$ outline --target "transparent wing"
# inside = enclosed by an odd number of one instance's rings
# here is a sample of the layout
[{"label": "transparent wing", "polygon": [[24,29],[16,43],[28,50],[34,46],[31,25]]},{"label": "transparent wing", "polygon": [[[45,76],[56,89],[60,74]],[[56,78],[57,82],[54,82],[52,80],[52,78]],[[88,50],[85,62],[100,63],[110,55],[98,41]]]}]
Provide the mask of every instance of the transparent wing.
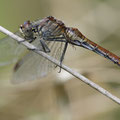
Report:
[{"label": "transparent wing", "polygon": [[[25,49],[27,49],[23,46],[19,44],[14,40],[10,37],[8,36],[2,39],[0,39],[0,66],[3,66],[11,64],[11,63],[15,63],[23,52],[25,52]],[[14,33],[20,36],[20,33],[18,32]]]},{"label": "transparent wing", "polygon": [[[19,66],[17,70],[15,70],[13,75],[12,82],[13,83],[20,83],[24,81],[36,80],[37,79],[45,76],[46,75],[55,68],[55,65],[54,64],[43,57],[31,51],[29,51],[17,64],[17,66]],[[50,41],[46,41],[47,46],[48,46],[51,51],[50,53],[47,53],[51,56],[57,59],[58,60],[60,60],[60,58],[62,54],[64,46],[64,43],[60,42]],[[39,39],[38,40],[37,38],[33,44],[39,46],[37,47],[41,48],[41,45]]]}]

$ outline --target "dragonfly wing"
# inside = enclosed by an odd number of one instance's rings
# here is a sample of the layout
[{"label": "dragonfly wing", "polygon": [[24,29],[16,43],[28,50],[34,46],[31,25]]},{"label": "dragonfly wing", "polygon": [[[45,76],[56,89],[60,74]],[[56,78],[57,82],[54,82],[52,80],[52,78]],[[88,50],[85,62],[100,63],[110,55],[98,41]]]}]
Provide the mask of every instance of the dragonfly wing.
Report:
[{"label": "dragonfly wing", "polygon": [[[0,40],[0,66],[4,66],[7,65],[17,62],[18,59],[23,52],[25,52],[25,49],[27,49],[23,46],[19,44],[14,40],[10,37],[8,36]],[[20,33],[18,32],[14,33],[20,36]]]},{"label": "dragonfly wing", "polygon": [[[31,51],[28,51],[30,52],[26,54],[16,65],[15,70],[13,74],[12,83],[20,83],[24,81],[36,80],[37,79],[45,76],[46,75],[55,68],[55,65],[54,64],[43,57]],[[60,60],[60,56],[61,57],[64,46],[64,43],[52,41],[46,41],[46,45],[48,46],[51,51],[50,53],[47,53],[51,56],[57,59],[58,60]],[[37,40],[32,44],[36,45],[37,43],[37,47],[42,48],[40,43],[39,40]],[[38,43],[39,41],[39,45]]]}]

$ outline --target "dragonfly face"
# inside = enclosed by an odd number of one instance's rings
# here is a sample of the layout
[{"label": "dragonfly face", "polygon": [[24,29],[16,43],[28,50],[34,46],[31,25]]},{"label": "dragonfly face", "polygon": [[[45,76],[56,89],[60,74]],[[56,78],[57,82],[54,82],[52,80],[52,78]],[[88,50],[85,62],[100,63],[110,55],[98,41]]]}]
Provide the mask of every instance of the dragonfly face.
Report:
[{"label": "dragonfly face", "polygon": [[26,40],[31,40],[35,39],[34,34],[33,30],[34,32],[34,30],[30,21],[25,21],[27,22],[23,22],[25,23],[21,25],[19,29],[20,32]]}]

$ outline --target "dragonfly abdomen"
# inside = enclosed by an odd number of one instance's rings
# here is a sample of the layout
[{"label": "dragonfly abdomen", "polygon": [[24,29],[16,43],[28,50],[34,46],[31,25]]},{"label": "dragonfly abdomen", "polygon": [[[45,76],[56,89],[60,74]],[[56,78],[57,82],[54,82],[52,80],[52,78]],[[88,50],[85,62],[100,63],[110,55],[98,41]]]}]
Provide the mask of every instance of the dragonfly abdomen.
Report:
[{"label": "dragonfly abdomen", "polygon": [[120,65],[120,57],[117,56],[111,52],[104,48],[93,42],[86,38],[85,37],[87,45],[88,46],[90,46],[92,51],[106,58],[119,65]]},{"label": "dragonfly abdomen", "polygon": [[66,32],[67,34],[67,41],[72,44],[75,45],[80,46],[87,49],[92,51],[106,58],[119,65],[120,65],[120,57],[117,56],[104,48],[93,42],[84,36],[78,29],[74,28],[67,28]]}]

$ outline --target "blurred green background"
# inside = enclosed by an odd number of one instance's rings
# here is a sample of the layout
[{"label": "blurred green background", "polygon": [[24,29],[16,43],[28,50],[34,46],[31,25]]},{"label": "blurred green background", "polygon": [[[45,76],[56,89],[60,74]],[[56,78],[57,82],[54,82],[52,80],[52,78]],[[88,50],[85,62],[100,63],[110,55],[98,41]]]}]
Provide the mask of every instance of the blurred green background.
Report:
[{"label": "blurred green background", "polygon": [[[21,84],[15,85],[11,84],[10,79],[12,72],[12,66],[5,66],[0,68],[0,120],[65,120],[120,120],[120,109],[119,105],[115,103],[91,88],[72,76],[62,70],[62,72],[58,74],[58,69],[52,72],[45,77],[38,80]],[[43,18],[51,15],[61,20],[68,26],[72,27],[76,27],[88,38],[116,54],[120,56],[120,0],[55,0],[9,0],[0,0],[0,25],[4,27],[13,32],[17,31],[20,24],[27,20],[35,20],[38,18],[42,19]],[[64,63],[67,65],[103,87],[108,90],[113,94],[120,98],[120,68],[116,65],[102,57],[90,51],[84,50],[86,49],[76,47],[75,50],[73,47],[69,46],[66,54]],[[0,34],[0,38],[2,38],[6,35]]]}]

